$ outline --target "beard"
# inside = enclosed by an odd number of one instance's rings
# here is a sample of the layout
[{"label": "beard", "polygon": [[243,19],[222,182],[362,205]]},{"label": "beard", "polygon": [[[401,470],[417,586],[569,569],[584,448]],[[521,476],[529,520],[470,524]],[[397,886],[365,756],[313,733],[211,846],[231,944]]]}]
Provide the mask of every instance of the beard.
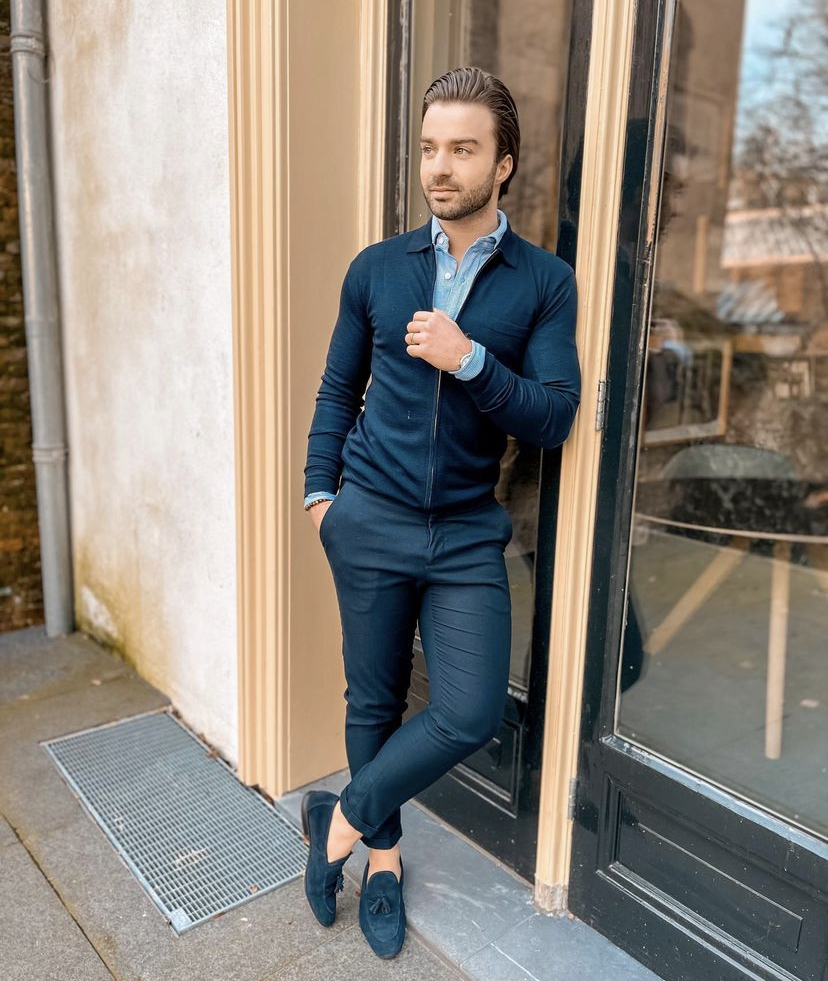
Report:
[{"label": "beard", "polygon": [[495,163],[489,175],[478,183],[465,189],[451,182],[435,182],[436,187],[449,188],[457,192],[451,200],[439,202],[432,199],[431,188],[423,187],[423,192],[426,203],[434,215],[439,219],[450,221],[462,220],[478,212],[487,206],[493,194],[497,163]]}]

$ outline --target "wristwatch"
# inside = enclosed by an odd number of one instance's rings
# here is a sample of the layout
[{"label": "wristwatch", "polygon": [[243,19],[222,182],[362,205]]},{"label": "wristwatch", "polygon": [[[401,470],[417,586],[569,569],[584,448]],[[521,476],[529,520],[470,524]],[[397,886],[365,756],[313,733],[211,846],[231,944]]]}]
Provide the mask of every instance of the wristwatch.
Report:
[{"label": "wristwatch", "polygon": [[467,366],[473,356],[474,350],[474,344],[470,350],[470,351],[460,357],[459,363],[457,368],[450,372],[451,374],[455,374]]},{"label": "wristwatch", "polygon": [[455,371],[455,373],[460,371],[467,366],[473,355],[473,350],[461,356],[458,367]]}]

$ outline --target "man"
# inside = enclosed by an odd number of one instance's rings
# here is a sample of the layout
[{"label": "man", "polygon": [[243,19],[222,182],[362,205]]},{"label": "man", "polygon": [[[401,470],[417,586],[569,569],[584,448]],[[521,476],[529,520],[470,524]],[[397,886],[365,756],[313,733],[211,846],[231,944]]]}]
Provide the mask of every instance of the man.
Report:
[{"label": "man", "polygon": [[[388,958],[399,952],[405,933],[400,807],[497,734],[505,705],[510,659],[511,605],[503,552],[512,535],[511,518],[493,494],[508,433],[535,446],[552,448],[566,439],[578,405],[580,378],[574,339],[576,296],[573,272],[562,260],[516,236],[498,206],[517,170],[520,138],[517,110],[504,83],[477,68],[459,68],[434,81],[424,96],[420,178],[433,219],[418,230],[372,245],[357,256],[347,272],[310,431],[305,479],[305,506],[316,526],[333,574],[341,613],[346,690],[346,744],[351,780],[339,796],[314,790],[303,797],[303,823],[310,851],[305,878],[306,895],[317,918],[326,926],[334,921],[336,892],[343,887],[342,867],[359,837],[369,846],[360,896],[359,923],[374,952]],[[411,673],[413,634],[418,623],[428,670],[431,700],[427,708],[402,724]]]}]

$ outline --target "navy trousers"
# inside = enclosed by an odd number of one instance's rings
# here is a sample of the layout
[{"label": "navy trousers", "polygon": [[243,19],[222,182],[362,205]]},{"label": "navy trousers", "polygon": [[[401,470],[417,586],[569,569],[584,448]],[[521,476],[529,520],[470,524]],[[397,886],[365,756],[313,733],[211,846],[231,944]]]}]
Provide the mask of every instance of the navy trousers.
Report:
[{"label": "navy trousers", "polygon": [[[441,514],[411,507],[346,480],[322,519],[319,535],[333,574],[341,616],[346,687],[345,739],[351,779],[340,796],[341,811],[369,847],[390,848],[401,838],[400,807],[497,734],[504,713],[510,664],[511,632],[511,601],[503,552],[514,531],[509,513],[494,498],[473,509]],[[430,701],[426,709],[404,722],[413,658],[413,635],[418,624],[429,677]]]}]

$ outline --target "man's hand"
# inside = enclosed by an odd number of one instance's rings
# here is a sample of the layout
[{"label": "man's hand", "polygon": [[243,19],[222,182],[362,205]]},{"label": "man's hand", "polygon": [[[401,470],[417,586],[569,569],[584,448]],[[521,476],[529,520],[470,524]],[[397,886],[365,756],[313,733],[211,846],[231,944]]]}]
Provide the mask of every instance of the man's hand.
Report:
[{"label": "man's hand", "polygon": [[308,509],[308,512],[318,532],[324,515],[331,503],[334,502],[324,499],[322,503],[316,504]]},{"label": "man's hand", "polygon": [[442,310],[436,309],[432,311],[416,311],[407,327],[405,338],[408,354],[425,360],[436,368],[443,370],[456,371],[459,366],[460,358],[472,350],[472,343],[455,322]]}]

